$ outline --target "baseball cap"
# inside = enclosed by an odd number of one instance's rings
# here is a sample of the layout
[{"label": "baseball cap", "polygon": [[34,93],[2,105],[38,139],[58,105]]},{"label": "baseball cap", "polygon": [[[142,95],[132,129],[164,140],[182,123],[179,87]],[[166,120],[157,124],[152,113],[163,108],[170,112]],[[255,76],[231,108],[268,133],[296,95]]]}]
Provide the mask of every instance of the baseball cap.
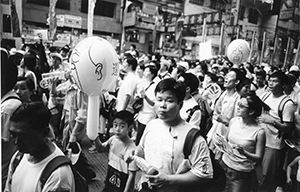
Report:
[{"label": "baseball cap", "polygon": [[181,61],[177,63],[178,66],[182,66],[183,67],[187,70],[189,69],[189,64],[188,63],[184,61]]},{"label": "baseball cap", "polygon": [[53,52],[48,55],[51,57],[56,57],[60,59],[61,60],[63,60],[63,57],[61,56],[62,55],[56,52]]},{"label": "baseball cap", "polygon": [[294,65],[290,67],[289,71],[299,71],[299,67],[295,65]]}]

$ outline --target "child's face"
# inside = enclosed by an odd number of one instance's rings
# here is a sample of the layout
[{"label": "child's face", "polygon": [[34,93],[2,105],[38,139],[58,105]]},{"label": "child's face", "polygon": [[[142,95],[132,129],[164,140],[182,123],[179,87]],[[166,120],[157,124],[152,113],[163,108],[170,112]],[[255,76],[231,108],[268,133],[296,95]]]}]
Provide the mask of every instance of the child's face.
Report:
[{"label": "child's face", "polygon": [[129,134],[130,129],[129,125],[123,120],[117,118],[115,119],[114,119],[113,123],[113,127],[116,137],[120,139],[127,137],[128,137],[128,132]]}]

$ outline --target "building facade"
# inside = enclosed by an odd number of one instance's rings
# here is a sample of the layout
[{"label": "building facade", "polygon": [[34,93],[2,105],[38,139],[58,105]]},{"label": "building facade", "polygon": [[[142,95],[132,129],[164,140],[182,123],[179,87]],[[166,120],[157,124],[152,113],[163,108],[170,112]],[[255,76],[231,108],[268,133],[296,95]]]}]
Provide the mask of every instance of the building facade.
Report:
[{"label": "building facade", "polygon": [[[42,36],[43,40],[50,43],[54,46],[62,46],[66,44],[75,45],[83,38],[87,36],[87,22],[88,0],[58,0],[55,8],[57,23],[57,32],[54,41],[48,39],[49,19],[49,0],[23,0],[21,4],[22,8],[18,13],[20,15],[19,19],[21,24],[22,38],[25,42],[35,41],[37,35]],[[119,41],[122,33],[121,29],[120,15],[121,1],[117,0],[97,0],[95,6],[94,13],[93,34],[101,36],[110,41],[116,49],[120,45]],[[8,0],[2,0],[2,6],[8,6],[8,11],[9,9]],[[7,3],[3,3],[3,1],[7,1]]]}]

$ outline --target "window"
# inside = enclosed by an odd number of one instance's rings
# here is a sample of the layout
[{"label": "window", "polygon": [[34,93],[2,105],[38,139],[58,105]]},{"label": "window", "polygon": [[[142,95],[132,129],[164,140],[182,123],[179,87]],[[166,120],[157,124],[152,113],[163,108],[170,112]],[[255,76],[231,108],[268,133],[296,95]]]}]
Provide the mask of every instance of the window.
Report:
[{"label": "window", "polygon": [[250,8],[249,11],[248,22],[250,23],[257,24],[259,15],[258,11],[255,9]]},{"label": "window", "polygon": [[190,0],[189,2],[193,4],[199,5],[203,6],[204,4],[204,0]]},{"label": "window", "polygon": [[11,19],[10,15],[4,14],[3,15],[3,32],[11,33],[12,32],[11,29]]},{"label": "window", "polygon": [[[94,14],[97,15],[107,17],[114,18],[116,8],[117,4],[116,3],[106,2],[108,1],[97,0],[95,6],[94,10]],[[88,0],[82,0],[81,3],[81,12],[84,13],[88,13]]]},{"label": "window", "polygon": [[245,7],[243,6],[241,6],[239,12],[239,20],[243,20],[244,18],[245,11]]},{"label": "window", "polygon": [[223,11],[225,11],[226,7],[226,4],[222,1],[217,0],[215,1],[210,1],[210,6],[208,6],[212,9]]},{"label": "window", "polygon": [[[56,4],[56,8],[67,10],[70,10],[70,0],[58,0]],[[49,0],[27,0],[27,3],[31,3],[33,4],[45,6],[49,7]]]},{"label": "window", "polygon": [[0,3],[3,4],[7,4],[8,5],[9,4],[9,0],[1,0]]}]

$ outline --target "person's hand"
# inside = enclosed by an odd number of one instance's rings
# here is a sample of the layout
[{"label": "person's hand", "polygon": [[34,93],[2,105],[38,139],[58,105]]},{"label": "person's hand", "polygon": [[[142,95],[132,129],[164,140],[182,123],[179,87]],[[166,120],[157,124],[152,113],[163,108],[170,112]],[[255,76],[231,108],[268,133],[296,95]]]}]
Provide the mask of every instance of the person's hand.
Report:
[{"label": "person's hand", "polygon": [[220,114],[218,115],[217,115],[215,120],[226,125],[228,125],[227,118]]},{"label": "person's hand", "polygon": [[72,134],[71,134],[69,139],[69,143],[76,142],[76,136],[75,136]]},{"label": "person's hand", "polygon": [[239,145],[236,145],[232,147],[237,150],[240,154],[244,155],[245,153],[245,152],[243,147]]},{"label": "person's hand", "polygon": [[268,124],[272,124],[272,123],[274,120],[274,118],[270,115],[266,113],[264,113],[259,117],[258,118],[258,122]]},{"label": "person's hand", "polygon": [[157,171],[160,172],[156,175],[145,175],[147,179],[148,178],[149,180],[151,185],[154,186],[158,187],[158,188],[168,185],[168,178],[169,176],[161,171]]},{"label": "person's hand", "polygon": [[287,178],[287,179],[286,183],[290,186],[292,186],[292,182],[291,178]]},{"label": "person's hand", "polygon": [[145,90],[144,89],[140,91],[140,94],[143,99],[145,96]]},{"label": "person's hand", "polygon": [[143,157],[143,153],[138,149],[138,145],[136,148],[132,149],[130,149],[128,153],[130,154],[128,156],[126,160],[125,158],[125,162],[128,163],[132,162],[134,160],[133,156]]}]

